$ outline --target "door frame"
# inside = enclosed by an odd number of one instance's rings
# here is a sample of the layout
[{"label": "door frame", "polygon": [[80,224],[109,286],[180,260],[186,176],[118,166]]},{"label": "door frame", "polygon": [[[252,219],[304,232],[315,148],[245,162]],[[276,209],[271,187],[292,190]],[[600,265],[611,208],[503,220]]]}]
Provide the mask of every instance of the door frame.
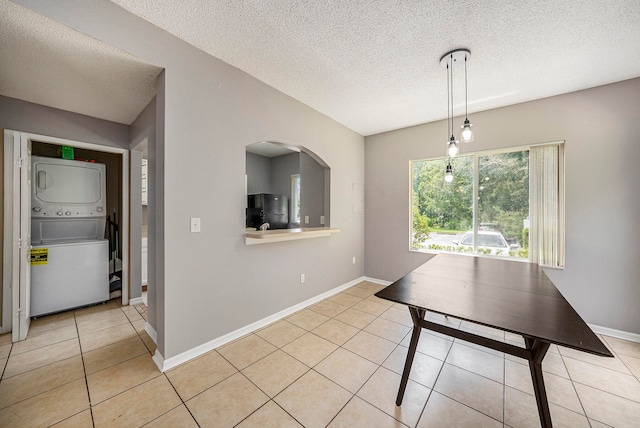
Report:
[{"label": "door frame", "polygon": [[[7,185],[13,186],[13,173],[9,174],[6,167],[8,162],[11,166],[13,157],[9,161],[7,157],[7,145],[10,141],[13,153],[13,138],[24,138],[29,140],[52,144],[69,146],[77,148],[122,155],[122,186],[121,190],[122,216],[121,222],[122,240],[122,264],[123,268],[122,283],[122,305],[129,305],[129,257],[129,232],[130,224],[129,183],[130,179],[129,168],[129,149],[102,145],[31,133],[5,129],[4,136],[5,164],[5,189]],[[20,201],[9,198],[5,191],[4,203],[5,223],[4,227],[5,233],[4,237],[3,288],[3,297],[7,297],[7,287],[11,287],[11,277],[15,263],[11,260],[7,260],[7,245],[11,250],[13,246],[7,239],[12,235],[7,235],[7,212],[15,212],[14,208]],[[7,305],[7,299],[3,298],[2,332],[9,332],[5,323],[7,318],[12,319],[19,308],[15,308],[14,299],[10,298],[11,305]],[[13,226],[9,222],[9,232]],[[10,297],[12,292],[8,291]],[[11,182],[7,183],[8,178]]]}]

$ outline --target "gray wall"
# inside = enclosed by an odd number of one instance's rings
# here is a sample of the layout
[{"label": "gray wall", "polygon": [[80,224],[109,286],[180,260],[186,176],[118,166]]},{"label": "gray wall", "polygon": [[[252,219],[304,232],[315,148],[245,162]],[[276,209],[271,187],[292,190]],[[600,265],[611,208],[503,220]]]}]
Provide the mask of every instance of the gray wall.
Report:
[{"label": "gray wall", "polygon": [[[157,239],[156,235],[150,237],[148,231],[149,217],[154,216],[155,210],[149,210],[149,205],[141,206],[141,165],[142,153],[131,151],[131,192],[130,207],[131,217],[130,242],[131,290],[130,297],[138,297],[142,295],[141,280],[141,272],[138,268],[141,264],[141,240],[142,236],[147,236],[148,266],[147,288],[148,324],[157,331],[157,313],[163,309],[157,306],[157,286],[151,279],[157,267],[156,259],[150,255]],[[132,150],[137,146],[146,144],[148,161],[147,168],[147,188],[154,189],[150,184],[155,181],[155,162],[151,162],[149,153],[155,153],[156,149],[157,119],[158,114],[164,115],[164,111],[158,112],[157,106],[162,98],[163,83],[160,77],[157,87],[159,93],[143,110],[131,125],[130,146]],[[152,198],[148,190],[148,204]],[[136,227],[138,224],[145,225],[140,228]],[[146,234],[143,235],[143,227]]]},{"label": "gray wall", "polygon": [[141,270],[142,256],[142,206],[141,201],[142,185],[142,153],[138,151],[131,151],[129,161],[130,194],[129,217],[130,222],[129,239],[129,299],[142,297],[142,274]]},{"label": "gray wall", "polygon": [[[165,69],[157,97],[157,139],[154,149],[149,151],[149,161],[155,170],[149,198],[149,257],[156,260],[155,272],[149,272],[149,279],[156,287],[158,350],[164,358],[172,357],[359,277],[363,274],[364,225],[361,218],[352,214],[352,184],[364,184],[364,138],[295,100],[219,60],[211,57],[105,0],[71,1],[19,0],[20,4]],[[343,231],[330,237],[252,246],[244,245],[245,169],[245,145],[264,140],[287,141],[307,147],[326,161],[331,168],[331,224]],[[189,233],[189,217],[201,217],[202,233]],[[301,272],[306,274],[305,285],[298,283]],[[216,186],[217,198],[212,195],[212,185]],[[357,256],[358,264],[351,264],[352,256]],[[269,120],[264,120],[264,111],[269,111]]]},{"label": "gray wall", "polygon": [[291,175],[300,173],[300,155],[298,152],[271,158],[247,152],[247,158],[246,169],[248,177],[247,194],[269,193],[286,195],[290,198],[291,188]]},{"label": "gray wall", "polygon": [[62,138],[113,147],[124,148],[129,148],[129,126],[86,116],[79,114],[51,108],[11,98],[0,96],[0,126],[6,129]]},{"label": "gray wall", "polygon": [[278,156],[271,159],[271,175],[272,189],[271,193],[286,195],[290,200],[291,196],[291,175],[298,174],[300,173],[300,153],[292,153],[287,155]]},{"label": "gray wall", "polygon": [[[321,166],[318,162],[306,153],[300,153],[301,194],[301,227],[318,227],[322,226],[320,217],[325,215],[325,168]],[[309,216],[309,224],[305,223],[305,216]],[[325,222],[328,226],[328,218],[325,218]]]},{"label": "gray wall", "polygon": [[[562,270],[545,270],[561,292],[588,323],[629,332],[640,333],[640,281],[640,222],[640,169],[637,164],[640,159],[640,78],[614,84],[469,115],[475,130],[475,142],[461,149],[471,151],[566,140],[566,268]],[[409,160],[443,156],[445,150],[446,122],[440,121],[372,136],[366,138],[366,178],[365,182],[366,240],[365,275],[385,280],[395,280],[428,259],[429,255],[409,252]],[[457,118],[455,123],[462,123],[463,118]]]},{"label": "gray wall", "polygon": [[267,157],[248,152],[247,151],[246,156],[247,190],[247,194],[272,193],[272,170],[271,159]]}]

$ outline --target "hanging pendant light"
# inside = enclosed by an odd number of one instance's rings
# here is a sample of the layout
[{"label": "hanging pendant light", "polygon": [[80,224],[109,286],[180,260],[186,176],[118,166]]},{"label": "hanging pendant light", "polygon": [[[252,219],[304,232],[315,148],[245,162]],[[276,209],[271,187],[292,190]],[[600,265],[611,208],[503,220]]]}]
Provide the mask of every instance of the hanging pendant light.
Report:
[{"label": "hanging pendant light", "polygon": [[454,157],[458,154],[459,150],[458,146],[458,142],[452,134],[451,136],[448,145],[447,149],[447,153],[449,157]]},{"label": "hanging pendant light", "polygon": [[459,153],[458,142],[453,133],[453,118],[454,114],[453,103],[453,62],[457,60],[453,57],[455,50],[441,57],[441,65],[445,66],[447,74],[447,97],[448,101],[447,112],[447,133],[450,137],[447,142],[447,148],[446,152],[449,157],[454,157]]},{"label": "hanging pendant light", "polygon": [[449,162],[446,168],[444,179],[446,183],[451,183],[453,180],[454,179],[453,170],[449,159]]},{"label": "hanging pendant light", "polygon": [[473,141],[473,134],[470,123],[467,116],[467,83],[466,62],[470,56],[470,50],[466,49],[457,49],[444,54],[440,59],[440,65],[446,68],[447,76],[447,97],[448,101],[447,112],[447,135],[450,136],[447,142],[447,155],[449,159],[445,172],[445,182],[450,184],[453,180],[453,169],[451,165],[451,158],[459,154],[459,143],[456,139],[453,132],[454,104],[453,95],[454,97],[453,84],[453,64],[464,61],[465,71],[465,120],[461,137],[462,142],[469,142]]},{"label": "hanging pendant light", "polygon": [[473,126],[470,122],[468,118],[468,108],[467,85],[467,61],[470,56],[470,53],[466,53],[464,59],[465,85],[465,120],[463,125],[461,126],[462,130],[461,135],[461,139],[462,143],[468,143],[473,142],[474,138],[473,132],[471,128]]},{"label": "hanging pendant light", "polygon": [[471,129],[472,125],[467,118],[465,121],[461,128],[463,128],[462,132],[461,133],[461,139],[462,143],[468,143],[473,142],[474,138],[473,132]]}]

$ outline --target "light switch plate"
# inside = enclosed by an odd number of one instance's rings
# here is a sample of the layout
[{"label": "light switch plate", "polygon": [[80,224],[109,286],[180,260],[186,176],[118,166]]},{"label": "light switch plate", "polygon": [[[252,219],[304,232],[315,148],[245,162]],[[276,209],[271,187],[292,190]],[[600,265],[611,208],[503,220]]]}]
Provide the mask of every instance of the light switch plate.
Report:
[{"label": "light switch plate", "polygon": [[201,219],[199,218],[191,218],[191,223],[190,221],[191,227],[191,232],[194,233],[199,233],[201,230]]}]

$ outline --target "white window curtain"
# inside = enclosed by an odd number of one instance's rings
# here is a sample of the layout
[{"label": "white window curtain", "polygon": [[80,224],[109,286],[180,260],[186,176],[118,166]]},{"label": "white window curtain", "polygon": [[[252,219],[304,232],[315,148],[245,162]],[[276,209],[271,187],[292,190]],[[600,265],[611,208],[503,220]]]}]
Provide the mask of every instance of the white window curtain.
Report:
[{"label": "white window curtain", "polygon": [[296,175],[291,175],[291,196],[290,200],[291,202],[290,217],[290,222],[295,225],[300,225],[300,187],[301,183],[299,174],[294,174]]},{"label": "white window curtain", "polygon": [[547,145],[531,147],[529,156],[530,180],[530,260],[542,266],[560,268],[564,266],[564,143],[555,143]]}]

